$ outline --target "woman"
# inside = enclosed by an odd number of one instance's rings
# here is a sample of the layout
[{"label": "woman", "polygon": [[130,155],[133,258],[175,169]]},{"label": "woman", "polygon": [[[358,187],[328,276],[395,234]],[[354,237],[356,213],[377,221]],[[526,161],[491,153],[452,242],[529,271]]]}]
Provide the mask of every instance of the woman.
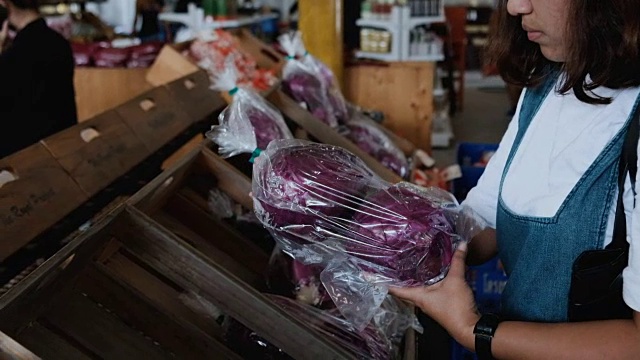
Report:
[{"label": "woman", "polygon": [[[61,35],[48,27],[45,20],[39,16],[37,0],[0,0],[0,6],[8,9],[8,20],[2,26],[0,33],[0,158],[22,149],[42,139],[77,123],[75,96],[73,79],[74,73],[74,61],[70,45]],[[9,24],[18,32],[10,45],[8,44]]]},{"label": "woman", "polygon": [[474,337],[474,328],[482,317],[477,313],[472,293],[464,279],[464,264],[468,246],[462,246],[456,253],[449,273],[443,281],[431,287],[391,289],[393,293],[414,303],[443,326],[464,347],[481,352],[484,358],[551,359],[614,359],[640,358],[640,207],[635,207],[631,181],[627,178],[622,198],[627,221],[627,239],[630,243],[629,262],[623,274],[623,293],[626,304],[633,310],[632,319],[567,323],[567,302],[573,262],[582,251],[603,247],[612,241],[616,203],[618,163],[625,134],[640,101],[640,6],[638,0],[500,0],[499,19],[489,52],[506,80],[525,87],[514,118],[478,185],[464,202],[483,217],[493,229],[482,232],[469,243],[469,263],[485,261],[498,253],[510,277],[503,295],[503,313],[508,320],[496,324],[481,322],[489,335]]}]

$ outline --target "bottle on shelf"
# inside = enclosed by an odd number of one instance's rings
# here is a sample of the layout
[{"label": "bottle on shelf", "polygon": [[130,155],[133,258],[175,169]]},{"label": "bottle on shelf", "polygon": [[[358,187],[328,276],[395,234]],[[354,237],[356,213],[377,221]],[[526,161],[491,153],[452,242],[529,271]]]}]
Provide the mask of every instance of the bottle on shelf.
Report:
[{"label": "bottle on shelf", "polygon": [[366,0],[362,2],[361,7],[361,12],[360,17],[363,19],[367,20],[372,19],[373,15],[372,14],[372,1],[370,0]]}]

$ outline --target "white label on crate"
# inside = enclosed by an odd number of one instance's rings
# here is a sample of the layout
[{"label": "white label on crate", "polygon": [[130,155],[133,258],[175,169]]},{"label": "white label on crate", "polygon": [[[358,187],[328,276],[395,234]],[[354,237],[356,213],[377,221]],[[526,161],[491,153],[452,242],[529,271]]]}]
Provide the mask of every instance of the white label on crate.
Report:
[{"label": "white label on crate", "polygon": [[462,176],[461,167],[458,165],[451,165],[444,170],[444,177],[445,181],[449,181],[463,177]]},{"label": "white label on crate", "polygon": [[416,150],[415,155],[425,167],[429,168],[435,165],[435,160],[424,151],[420,149]]}]

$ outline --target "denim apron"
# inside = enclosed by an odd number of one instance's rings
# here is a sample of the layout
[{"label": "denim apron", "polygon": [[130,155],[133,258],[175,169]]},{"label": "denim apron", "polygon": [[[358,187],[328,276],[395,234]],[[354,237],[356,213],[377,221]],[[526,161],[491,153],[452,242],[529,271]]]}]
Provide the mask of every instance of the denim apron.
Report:
[{"label": "denim apron", "polygon": [[[618,163],[628,125],[635,111],[631,112],[626,124],[605,147],[576,184],[553,217],[533,217],[519,215],[511,211],[502,199],[502,189],[506,175],[526,131],[541,105],[556,83],[557,76],[549,76],[545,83],[535,88],[527,89],[520,111],[518,132],[504,169],[500,186],[496,225],[499,256],[509,277],[502,296],[502,314],[505,319],[541,322],[567,322],[568,297],[573,262],[583,251],[603,248],[610,209],[614,202],[617,188]],[[638,105],[637,99],[634,110]]]}]

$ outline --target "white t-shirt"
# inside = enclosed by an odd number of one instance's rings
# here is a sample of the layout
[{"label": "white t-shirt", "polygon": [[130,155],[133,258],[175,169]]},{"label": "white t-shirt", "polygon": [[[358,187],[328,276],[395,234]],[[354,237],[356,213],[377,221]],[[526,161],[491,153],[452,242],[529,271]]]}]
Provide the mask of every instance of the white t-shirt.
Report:
[{"label": "white t-shirt", "polygon": [[[515,155],[504,183],[502,198],[511,211],[524,216],[541,217],[553,217],[569,193],[588,168],[626,122],[640,92],[640,88],[617,90],[599,88],[594,92],[601,96],[614,98],[611,105],[592,105],[581,102],[571,92],[565,95],[558,95],[554,90],[547,96],[528,128]],[[474,209],[491,227],[495,228],[500,180],[518,130],[518,116],[526,89],[521,96],[516,113],[477,186],[469,192],[464,204]],[[627,305],[640,312],[640,205],[633,209],[634,197],[628,177],[624,193],[624,202],[627,221],[627,239],[630,243],[629,264],[623,274],[623,295]],[[615,204],[610,212],[605,241],[605,245],[611,242],[615,215]],[[636,183],[636,189],[640,190],[640,171]]]}]

